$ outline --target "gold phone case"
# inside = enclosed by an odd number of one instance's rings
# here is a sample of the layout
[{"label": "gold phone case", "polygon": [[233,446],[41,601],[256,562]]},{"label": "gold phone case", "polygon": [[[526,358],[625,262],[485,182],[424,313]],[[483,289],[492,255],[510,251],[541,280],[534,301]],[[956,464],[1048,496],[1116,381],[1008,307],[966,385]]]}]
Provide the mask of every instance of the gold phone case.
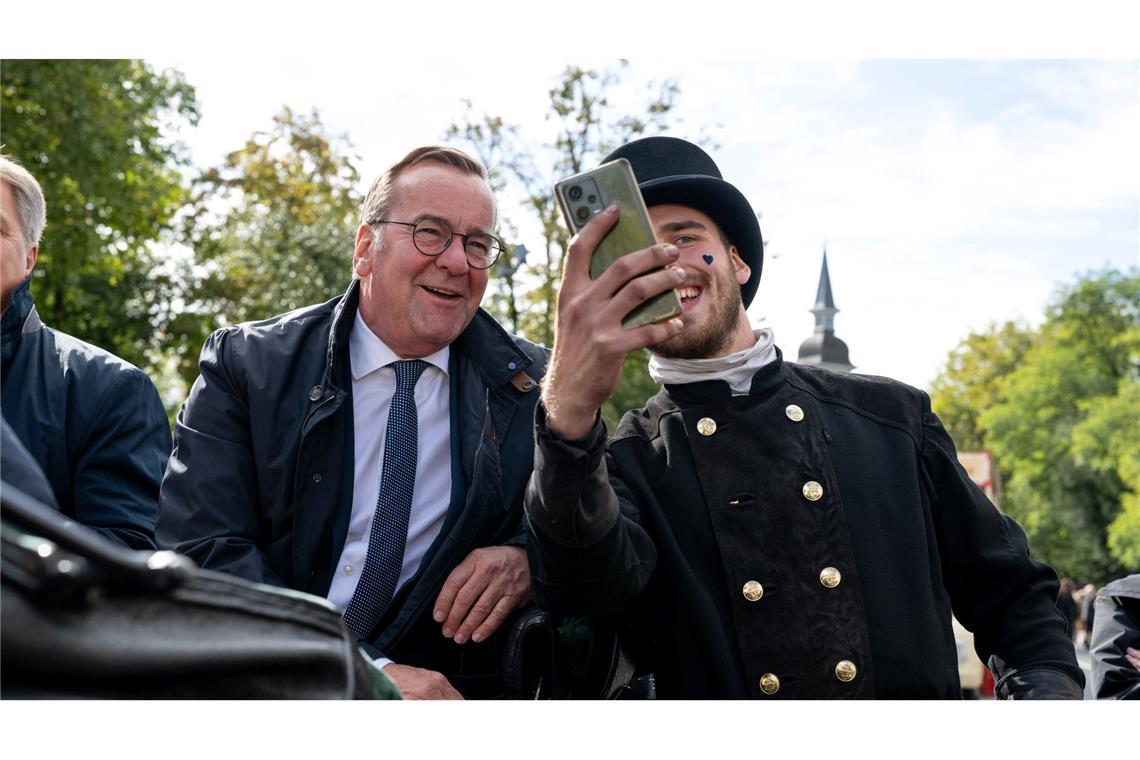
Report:
[{"label": "gold phone case", "polygon": [[[616,203],[620,211],[619,221],[600,242],[591,259],[590,276],[595,279],[616,260],[622,256],[654,245],[656,241],[650,220],[629,162],[622,158],[557,182],[555,192],[569,229],[576,234],[595,214]],[[627,329],[670,319],[682,313],[681,303],[675,291],[669,290],[639,305],[624,318],[622,324]]]}]

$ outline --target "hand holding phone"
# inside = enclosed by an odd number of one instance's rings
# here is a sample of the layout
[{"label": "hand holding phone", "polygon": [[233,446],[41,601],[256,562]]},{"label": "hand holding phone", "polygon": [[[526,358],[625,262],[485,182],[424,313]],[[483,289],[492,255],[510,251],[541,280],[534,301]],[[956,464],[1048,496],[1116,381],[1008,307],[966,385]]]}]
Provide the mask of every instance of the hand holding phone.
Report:
[{"label": "hand holding phone", "polygon": [[[590,277],[595,279],[621,257],[655,245],[656,240],[647,211],[630,164],[626,159],[619,159],[555,183],[555,191],[568,226],[576,234],[596,215],[612,204],[617,206],[620,214],[617,223],[605,236],[594,250],[590,265]],[[623,326],[628,329],[642,325],[665,321],[682,313],[682,306],[675,291],[669,290],[655,296],[633,309],[623,320]]]},{"label": "hand holding phone", "polygon": [[[642,229],[637,244],[624,236],[614,236],[618,227],[630,218],[630,212],[621,210],[613,193],[592,191],[602,185],[570,184],[575,178],[560,183],[559,197],[565,211],[580,222],[571,226],[578,231],[567,252],[559,295],[553,354],[543,382],[542,400],[548,427],[564,439],[580,439],[593,429],[599,409],[618,384],[627,353],[660,343],[677,334],[683,327],[674,289],[685,281],[685,273],[676,265],[680,252],[674,245],[656,244],[643,203],[641,215],[634,210],[632,218],[644,222],[630,229]],[[581,190],[570,198],[573,186]]]}]

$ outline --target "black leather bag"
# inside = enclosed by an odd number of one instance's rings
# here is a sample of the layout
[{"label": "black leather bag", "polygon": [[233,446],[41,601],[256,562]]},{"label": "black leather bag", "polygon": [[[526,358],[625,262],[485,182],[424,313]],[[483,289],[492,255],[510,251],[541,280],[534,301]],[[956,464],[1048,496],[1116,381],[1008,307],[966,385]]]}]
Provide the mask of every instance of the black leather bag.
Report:
[{"label": "black leather bag", "polygon": [[618,699],[627,694],[635,671],[634,664],[623,647],[619,627],[616,621],[608,618],[558,618],[533,606],[516,615],[509,625],[501,657],[507,698],[537,700],[562,699]]},{"label": "black leather bag", "polygon": [[190,559],[168,552],[139,552],[123,549],[4,483],[0,519],[2,594],[0,601],[0,689],[1,698],[355,699],[399,696],[391,682],[368,663],[333,607],[324,600],[302,593],[271,588],[197,568]]}]

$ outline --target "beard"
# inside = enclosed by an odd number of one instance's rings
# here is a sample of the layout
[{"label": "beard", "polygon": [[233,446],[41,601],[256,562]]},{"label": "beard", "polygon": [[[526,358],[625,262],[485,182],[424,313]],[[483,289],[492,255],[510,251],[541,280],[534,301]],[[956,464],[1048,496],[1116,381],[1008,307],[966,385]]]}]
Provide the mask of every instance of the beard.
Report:
[{"label": "beard", "polygon": [[732,340],[737,323],[741,301],[740,286],[736,281],[731,270],[722,270],[723,274],[719,276],[715,293],[709,288],[710,278],[702,277],[703,296],[713,296],[713,301],[705,323],[700,325],[690,325],[687,316],[681,315],[685,326],[680,333],[665,341],[648,347],[649,351],[664,358],[675,359],[704,359],[720,354]]}]

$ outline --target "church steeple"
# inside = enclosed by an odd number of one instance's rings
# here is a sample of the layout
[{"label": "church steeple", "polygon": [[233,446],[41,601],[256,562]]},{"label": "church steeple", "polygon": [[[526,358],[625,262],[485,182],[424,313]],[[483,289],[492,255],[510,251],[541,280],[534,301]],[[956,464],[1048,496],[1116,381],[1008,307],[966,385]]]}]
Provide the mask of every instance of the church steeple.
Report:
[{"label": "church steeple", "polygon": [[835,306],[831,288],[827,259],[826,247],[824,246],[822,266],[815,304],[811,311],[815,315],[816,323],[815,332],[821,332],[834,333],[834,315],[839,311]]},{"label": "church steeple", "polygon": [[815,333],[801,344],[797,361],[802,364],[813,365],[840,371],[850,371],[854,367],[849,360],[846,343],[834,336],[834,316],[839,310],[835,307],[827,261],[826,247],[824,248],[822,266],[815,304],[810,311],[815,317]]}]

